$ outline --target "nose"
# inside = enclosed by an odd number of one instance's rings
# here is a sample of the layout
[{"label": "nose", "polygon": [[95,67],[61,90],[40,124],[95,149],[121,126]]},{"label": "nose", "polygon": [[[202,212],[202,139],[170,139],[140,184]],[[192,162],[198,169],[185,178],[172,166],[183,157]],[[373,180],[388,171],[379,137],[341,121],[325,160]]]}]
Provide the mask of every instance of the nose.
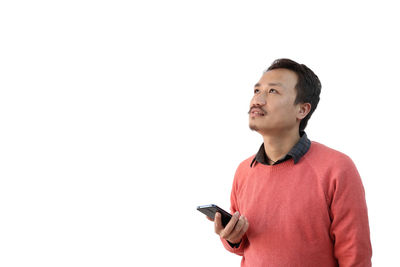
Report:
[{"label": "nose", "polygon": [[254,95],[253,100],[252,98],[251,105],[254,106],[264,106],[266,103],[266,97],[264,92],[259,92],[258,94]]}]

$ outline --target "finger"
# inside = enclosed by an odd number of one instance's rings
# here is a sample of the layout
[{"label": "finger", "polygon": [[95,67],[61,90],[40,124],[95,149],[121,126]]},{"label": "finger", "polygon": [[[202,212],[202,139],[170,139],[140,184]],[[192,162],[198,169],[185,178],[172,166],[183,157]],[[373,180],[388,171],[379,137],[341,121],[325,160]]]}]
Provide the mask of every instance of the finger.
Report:
[{"label": "finger", "polygon": [[221,237],[226,239],[229,235],[230,235],[239,219],[240,214],[238,213],[240,212],[235,212],[235,213],[230,220],[229,223],[228,223],[220,234]]},{"label": "finger", "polygon": [[246,233],[249,227],[249,223],[247,219],[245,221],[245,225],[242,230],[244,235],[245,232]]},{"label": "finger", "polygon": [[213,219],[208,216],[206,216],[207,219],[211,221],[215,221]]},{"label": "finger", "polygon": [[243,236],[244,233],[246,233],[249,227],[249,223],[247,219],[248,218],[244,218],[243,222],[243,226],[240,231],[239,234],[241,236]]},{"label": "finger", "polygon": [[241,216],[235,226],[228,238],[237,238],[245,225],[246,222],[244,216]]},{"label": "finger", "polygon": [[247,220],[246,220],[245,224],[238,236],[241,240],[242,238],[247,231],[249,227],[249,224]]},{"label": "finger", "polygon": [[214,225],[215,233],[217,233],[219,236],[220,234],[223,230],[224,229],[222,225],[221,219],[221,215],[218,211],[217,213],[215,213]]},{"label": "finger", "polygon": [[244,221],[243,227],[241,227],[240,231],[235,235],[231,236],[229,239],[230,242],[235,243],[239,243],[242,239],[244,235],[247,231],[249,227],[249,224],[246,218]]},{"label": "finger", "polygon": [[244,216],[240,216],[240,217],[235,227],[233,232],[236,233],[240,232],[241,230],[245,224],[245,220]]}]

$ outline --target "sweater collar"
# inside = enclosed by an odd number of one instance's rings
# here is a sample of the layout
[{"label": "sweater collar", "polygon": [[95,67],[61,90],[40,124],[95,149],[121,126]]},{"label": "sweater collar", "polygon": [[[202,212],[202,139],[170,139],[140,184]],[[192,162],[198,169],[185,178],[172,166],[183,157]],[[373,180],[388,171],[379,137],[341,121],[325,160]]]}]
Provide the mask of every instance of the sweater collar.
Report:
[{"label": "sweater collar", "polygon": [[[304,131],[303,131],[299,133],[301,137],[297,144],[293,146],[286,156],[280,159],[273,164],[274,165],[281,163],[291,158],[293,158],[294,162],[294,164],[297,164],[301,157],[306,154],[306,153],[309,149],[311,144],[311,142]],[[260,146],[260,148],[250,165],[250,167],[256,166],[257,162],[258,162],[265,165],[270,165],[268,157],[265,152],[264,143]]]}]

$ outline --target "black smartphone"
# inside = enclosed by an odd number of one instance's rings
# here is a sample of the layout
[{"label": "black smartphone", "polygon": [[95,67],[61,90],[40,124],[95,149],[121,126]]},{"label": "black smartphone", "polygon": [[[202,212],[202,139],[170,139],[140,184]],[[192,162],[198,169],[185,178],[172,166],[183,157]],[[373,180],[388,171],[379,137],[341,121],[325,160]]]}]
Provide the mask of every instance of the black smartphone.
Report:
[{"label": "black smartphone", "polygon": [[223,226],[225,227],[231,219],[232,215],[226,211],[216,205],[212,204],[208,204],[210,205],[206,205],[198,206],[197,209],[199,211],[206,215],[212,219],[216,218],[215,217],[215,213],[218,212],[221,214],[221,221]]}]

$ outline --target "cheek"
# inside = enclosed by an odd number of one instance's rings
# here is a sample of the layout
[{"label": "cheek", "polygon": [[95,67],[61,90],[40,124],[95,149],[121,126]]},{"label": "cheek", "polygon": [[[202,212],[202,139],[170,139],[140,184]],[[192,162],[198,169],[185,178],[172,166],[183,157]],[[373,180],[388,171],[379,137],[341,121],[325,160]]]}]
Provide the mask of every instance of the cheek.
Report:
[{"label": "cheek", "polygon": [[281,114],[282,116],[287,117],[296,117],[296,108],[291,102],[285,101],[286,102],[279,103],[279,105],[274,106],[273,109]]}]

